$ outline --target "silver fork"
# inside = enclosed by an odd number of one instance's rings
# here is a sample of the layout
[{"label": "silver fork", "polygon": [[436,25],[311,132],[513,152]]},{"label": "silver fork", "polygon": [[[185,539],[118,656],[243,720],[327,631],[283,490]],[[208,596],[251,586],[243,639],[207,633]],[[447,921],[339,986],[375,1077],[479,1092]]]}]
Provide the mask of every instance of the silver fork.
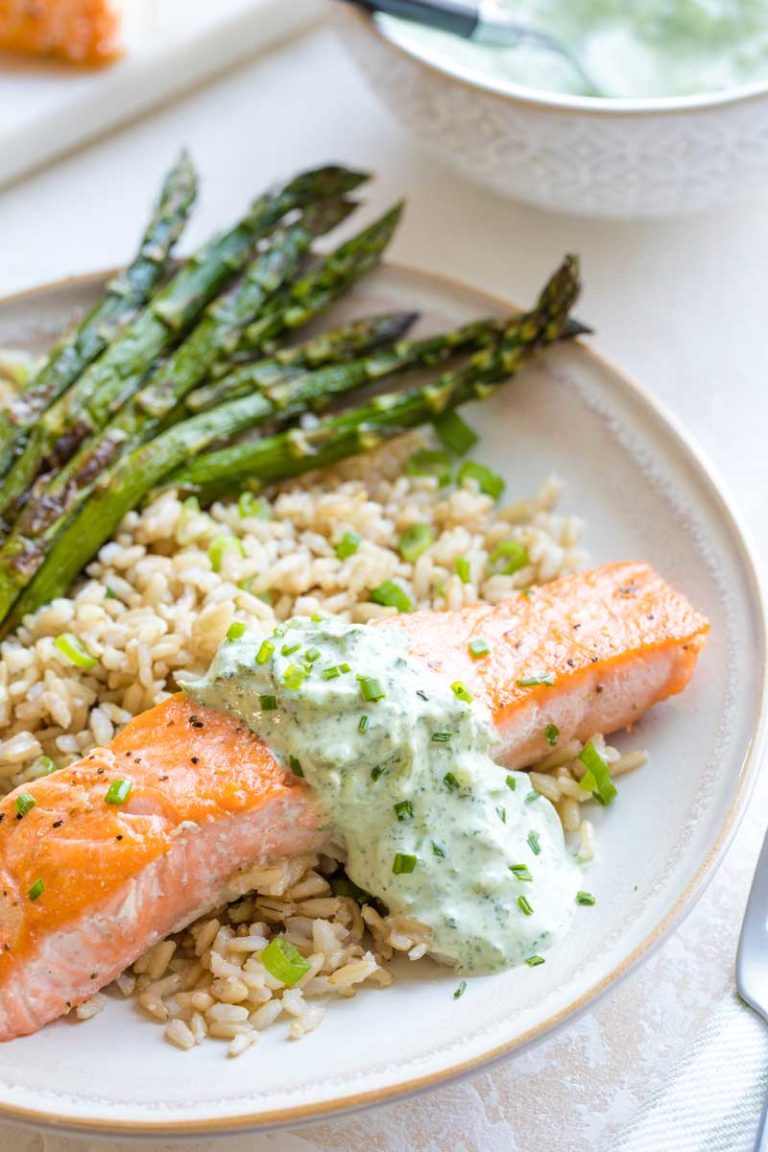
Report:
[{"label": "silver fork", "polygon": [[[737,955],[736,972],[737,989],[741,998],[768,1023],[768,836],[767,832],[761,851],[754,876],[742,928]],[[768,1095],[763,1106],[754,1152],[768,1152]]]}]

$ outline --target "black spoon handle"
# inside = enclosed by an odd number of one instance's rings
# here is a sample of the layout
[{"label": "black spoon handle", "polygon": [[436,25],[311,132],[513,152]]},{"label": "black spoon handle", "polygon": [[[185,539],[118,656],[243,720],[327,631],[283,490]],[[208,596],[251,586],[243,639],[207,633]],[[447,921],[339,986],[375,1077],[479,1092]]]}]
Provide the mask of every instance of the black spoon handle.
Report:
[{"label": "black spoon handle", "polygon": [[371,12],[383,13],[467,38],[471,38],[477,29],[480,17],[477,4],[460,0],[443,0],[433,3],[428,0],[346,0],[346,2]]}]

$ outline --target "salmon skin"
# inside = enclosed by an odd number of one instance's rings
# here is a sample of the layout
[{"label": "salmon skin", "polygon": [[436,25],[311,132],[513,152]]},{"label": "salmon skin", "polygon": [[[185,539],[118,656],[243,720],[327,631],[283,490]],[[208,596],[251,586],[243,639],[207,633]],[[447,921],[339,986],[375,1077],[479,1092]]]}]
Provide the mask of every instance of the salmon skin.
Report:
[{"label": "salmon skin", "polygon": [[[71,766],[16,790],[0,802],[0,1040],[36,1031],[106,985],[157,941],[249,888],[248,871],[254,866],[320,848],[328,837],[327,822],[308,784],[283,768],[265,744],[230,714],[207,709],[178,694],[130,722],[114,740]],[[708,630],[707,621],[645,564],[614,564],[561,579],[495,606],[477,605],[458,612],[413,614],[396,619],[410,639],[411,655],[440,675],[462,680],[491,710],[499,733],[498,759],[509,766],[525,767],[550,751],[543,730],[555,723],[562,741],[626,727],[657,702],[684,689]],[[109,803],[111,785],[130,778],[133,788],[123,803]],[[479,661],[470,656],[468,642],[482,636],[491,650]]]}]

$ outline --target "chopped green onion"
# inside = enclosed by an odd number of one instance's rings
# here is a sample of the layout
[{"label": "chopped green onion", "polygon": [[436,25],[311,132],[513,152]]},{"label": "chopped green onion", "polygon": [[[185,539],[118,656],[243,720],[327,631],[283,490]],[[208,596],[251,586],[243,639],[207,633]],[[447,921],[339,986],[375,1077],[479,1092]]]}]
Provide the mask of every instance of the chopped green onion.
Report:
[{"label": "chopped green onion", "polygon": [[109,586],[105,586],[105,599],[117,599],[117,593]]},{"label": "chopped green onion", "polygon": [[601,804],[608,806],[617,794],[617,790],[610,776],[608,766],[605,760],[601,757],[592,741],[588,741],[580,753],[578,758],[587,770],[580,781],[581,787],[586,791],[590,791]]},{"label": "chopped green onion", "polygon": [[398,546],[402,558],[408,563],[414,563],[435,541],[434,533],[429,525],[421,523],[410,525],[400,536]]},{"label": "chopped green onion", "polygon": [[392,871],[394,875],[407,874],[414,872],[417,862],[417,856],[410,854],[398,853],[394,856]]},{"label": "chopped green onion", "polygon": [[97,665],[97,660],[77,637],[71,633],[63,633],[55,637],[54,644],[60,653],[73,665],[87,671]]},{"label": "chopped green onion", "polygon": [[541,854],[541,848],[538,834],[534,830],[528,833],[527,842],[533,854],[537,856]]},{"label": "chopped green onion", "polygon": [[351,666],[346,662],[338,665],[339,671],[343,674],[347,674],[351,672]]},{"label": "chopped green onion", "polygon": [[302,686],[307,675],[307,670],[291,663],[285,671],[282,677],[282,682],[285,687],[292,691],[298,691]]},{"label": "chopped green onion", "polygon": [[456,411],[449,411],[434,422],[434,428],[437,435],[446,448],[457,455],[463,455],[471,449],[478,441],[478,436]]},{"label": "chopped green onion", "polygon": [[524,961],[530,967],[535,967],[545,963],[545,959],[538,955],[533,955]]},{"label": "chopped green onion", "polygon": [[512,791],[516,791],[517,783],[516,778],[511,775],[507,775],[505,781],[508,788]]},{"label": "chopped green onion", "polygon": [[246,631],[246,627],[245,623],[238,621],[234,621],[229,627],[226,634],[227,641],[232,642],[242,637]]},{"label": "chopped green onion", "polygon": [[466,461],[459,469],[457,480],[460,486],[467,478],[476,481],[481,492],[488,495],[495,500],[499,500],[505,490],[505,482],[500,475],[489,468],[474,461]]},{"label": "chopped green onion", "polygon": [[469,584],[471,581],[471,570],[469,560],[465,557],[461,556],[456,559],[455,564],[456,573],[463,584]]},{"label": "chopped green onion", "polygon": [[264,640],[262,643],[256,656],[256,662],[258,665],[262,665],[268,662],[273,655],[275,650],[275,644],[269,640]]},{"label": "chopped green onion", "polygon": [[453,994],[453,999],[459,999],[464,993],[466,991],[467,985],[466,981],[462,980],[456,989]]},{"label": "chopped green onion", "polygon": [[508,866],[510,870],[518,880],[523,881],[530,882],[533,878],[526,864],[522,864]]},{"label": "chopped green onion", "polygon": [[548,686],[554,686],[555,682],[555,677],[553,673],[546,673],[517,679],[515,684],[519,687]]},{"label": "chopped green onion", "polygon": [[344,874],[332,877],[329,881],[333,895],[338,896],[350,897],[362,905],[370,903],[371,899],[371,895],[357,885]]},{"label": "chopped green onion", "polygon": [[452,772],[447,772],[443,778],[443,783],[449,792],[455,792],[459,790],[461,786],[457,778]]},{"label": "chopped green onion", "polygon": [[404,589],[392,580],[386,580],[369,594],[369,598],[373,603],[396,608],[399,613],[410,613],[415,606]]},{"label": "chopped green onion", "polygon": [[339,666],[330,666],[321,672],[321,678],[326,681],[328,681],[340,677],[341,673],[341,670]]},{"label": "chopped green onion", "polygon": [[445,850],[441,845],[434,841],[431,842],[433,855],[439,858],[445,858]]},{"label": "chopped green onion", "polygon": [[301,646],[301,642],[296,642],[291,644],[287,643],[281,647],[281,654],[286,657],[290,656],[299,650]]},{"label": "chopped green onion", "polygon": [[313,663],[321,657],[321,651],[319,648],[312,646],[306,650],[304,657],[306,661]]},{"label": "chopped green onion", "polygon": [[477,637],[470,641],[468,647],[471,657],[476,660],[484,657],[490,653],[491,649],[487,641],[481,637]]},{"label": "chopped green onion", "polygon": [[404,800],[394,804],[394,811],[399,822],[403,822],[412,818],[413,818],[413,808],[411,802],[408,800]]},{"label": "chopped green onion", "polygon": [[339,560],[343,560],[352,556],[357,552],[361,543],[361,537],[356,531],[346,531],[334,548],[335,555]]},{"label": "chopped green onion", "polygon": [[21,816],[25,815],[35,807],[36,801],[34,797],[28,792],[23,792],[15,799],[15,805],[17,813]]},{"label": "chopped green onion", "polygon": [[278,704],[275,695],[271,694],[263,694],[259,696],[259,702],[261,711],[272,711],[277,710]]},{"label": "chopped green onion", "polygon": [[238,510],[241,518],[253,517],[264,520],[268,520],[272,518],[272,510],[266,502],[255,497],[252,492],[244,491],[240,494],[238,501]]},{"label": "chopped green onion", "polygon": [[358,725],[358,730],[360,733],[364,733],[368,730],[369,724],[369,718],[366,714],[362,714],[360,718]]},{"label": "chopped green onion", "polygon": [[473,696],[464,683],[460,681],[456,681],[451,684],[452,690],[456,698],[466,703],[471,703],[473,699]]},{"label": "chopped green onion", "polygon": [[585,891],[578,891],[576,895],[576,903],[582,906],[594,906],[596,903],[596,899],[594,895]]},{"label": "chopped green onion", "polygon": [[41,896],[44,890],[44,881],[39,877],[28,890],[28,897],[30,901],[35,901]]},{"label": "chopped green onion", "polygon": [[105,796],[105,802],[110,805],[119,806],[124,804],[127,800],[133,788],[133,783],[129,780],[120,778],[115,780],[110,784]]},{"label": "chopped green onion", "polygon": [[275,936],[260,954],[260,961],[273,978],[288,986],[294,985],[310,968],[310,963],[292,943],[283,936]]},{"label": "chopped green onion", "polygon": [[214,538],[209,547],[208,554],[212,569],[216,573],[220,572],[226,551],[235,548],[243,558],[246,554],[245,549],[241,540],[233,535],[221,535]]},{"label": "chopped green onion", "polygon": [[372,677],[359,677],[360,689],[363,699],[367,702],[376,702],[384,698],[386,694],[383,689],[379,680]]},{"label": "chopped green onion", "polygon": [[421,450],[412,455],[406,465],[407,474],[415,476],[432,476],[436,478],[440,487],[444,487],[451,483],[451,459],[447,452],[430,450]]},{"label": "chopped green onion", "polygon": [[496,812],[500,819],[502,823],[506,823],[507,819],[506,808],[502,806],[498,806],[496,809]]},{"label": "chopped green onion", "polygon": [[525,803],[529,804],[534,802],[540,799],[541,795],[538,791],[534,789],[527,793],[525,799]]},{"label": "chopped green onion", "polygon": [[511,575],[525,567],[531,562],[528,550],[519,540],[509,539],[500,543],[489,556],[489,565],[495,574]]},{"label": "chopped green onion", "polygon": [[533,915],[533,908],[525,896],[522,895],[517,897],[517,903],[522,912],[527,916]]},{"label": "chopped green onion", "polygon": [[296,757],[290,754],[289,761],[290,768],[293,774],[299,777],[304,777],[304,774],[300,760]]},{"label": "chopped green onion", "polygon": [[385,769],[381,766],[377,766],[372,769],[371,774],[371,778],[374,782],[378,780],[384,773]]},{"label": "chopped green onion", "polygon": [[431,736],[431,742],[438,743],[442,743],[446,744],[451,742],[452,736],[452,732],[434,732]]},{"label": "chopped green onion", "polygon": [[39,774],[45,776],[49,775],[58,770],[58,766],[52,758],[46,755],[43,755],[36,760],[35,766]]},{"label": "chopped green onion", "polygon": [[558,744],[560,733],[559,729],[555,724],[550,724],[546,726],[544,733],[545,739],[549,746],[554,747]]}]

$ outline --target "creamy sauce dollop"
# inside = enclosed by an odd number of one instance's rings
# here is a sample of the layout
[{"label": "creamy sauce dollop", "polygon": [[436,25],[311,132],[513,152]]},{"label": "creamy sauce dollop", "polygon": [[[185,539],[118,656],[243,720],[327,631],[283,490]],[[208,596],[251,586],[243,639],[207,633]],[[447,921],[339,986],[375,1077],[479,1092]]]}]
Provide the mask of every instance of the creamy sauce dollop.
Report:
[{"label": "creamy sauce dollop", "polygon": [[[628,98],[683,96],[723,90],[768,78],[768,4],[763,0],[616,0],[498,0],[520,22],[557,36],[571,48],[606,98]],[[468,71],[536,89],[579,95],[587,94],[582,77],[565,59],[551,52],[527,46],[504,49],[482,47],[459,38],[402,22],[385,20],[396,32],[396,39],[432,60],[451,62]]]},{"label": "creamy sauce dollop", "polygon": [[323,618],[295,619],[266,638],[249,631],[222,644],[206,677],[184,687],[197,702],[236,714],[291,768],[305,777],[322,800],[333,836],[347,851],[347,873],[357,885],[379,898],[393,914],[407,914],[427,925],[432,931],[432,951],[467,973],[489,972],[528,960],[564,935],[573,913],[581,873],[566,851],[560,820],[551,804],[532,790],[526,774],[506,771],[490,758],[495,737],[489,712],[477,700],[463,699],[441,677],[409,656],[406,636],[395,626],[355,626]]}]

